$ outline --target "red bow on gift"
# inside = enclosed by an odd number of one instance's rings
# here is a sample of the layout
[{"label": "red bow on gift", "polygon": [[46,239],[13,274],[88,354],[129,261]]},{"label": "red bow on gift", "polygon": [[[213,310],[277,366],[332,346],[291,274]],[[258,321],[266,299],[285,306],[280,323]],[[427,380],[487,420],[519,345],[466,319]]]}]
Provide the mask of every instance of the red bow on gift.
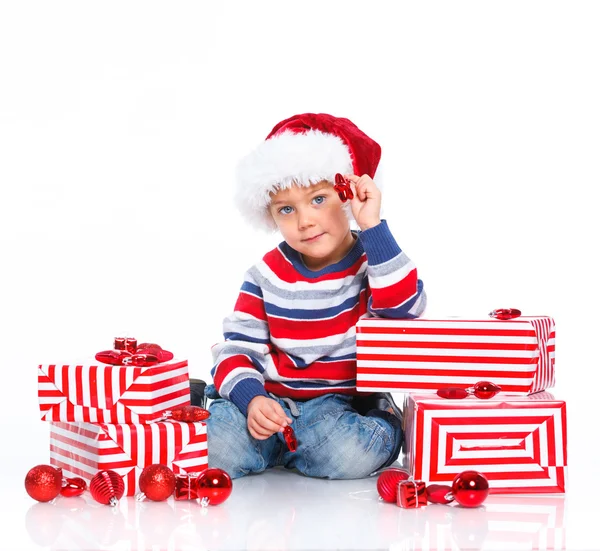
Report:
[{"label": "red bow on gift", "polygon": [[124,365],[140,367],[146,367],[171,360],[174,356],[172,352],[162,349],[158,344],[150,343],[143,343],[138,345],[136,338],[126,338],[118,337],[114,339],[114,349],[99,352],[95,355],[95,359],[100,362],[111,365]]}]

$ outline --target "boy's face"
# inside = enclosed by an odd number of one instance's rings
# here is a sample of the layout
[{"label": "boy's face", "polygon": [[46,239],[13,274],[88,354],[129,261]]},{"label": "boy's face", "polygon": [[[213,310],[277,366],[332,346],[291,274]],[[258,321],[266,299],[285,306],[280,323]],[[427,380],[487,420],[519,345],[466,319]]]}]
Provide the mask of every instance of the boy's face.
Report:
[{"label": "boy's face", "polygon": [[350,231],[349,222],[338,195],[330,183],[324,181],[308,187],[295,186],[272,194],[269,210],[283,237],[288,244],[302,255],[305,265],[312,270],[318,270],[341,260],[353,246],[354,239]]}]

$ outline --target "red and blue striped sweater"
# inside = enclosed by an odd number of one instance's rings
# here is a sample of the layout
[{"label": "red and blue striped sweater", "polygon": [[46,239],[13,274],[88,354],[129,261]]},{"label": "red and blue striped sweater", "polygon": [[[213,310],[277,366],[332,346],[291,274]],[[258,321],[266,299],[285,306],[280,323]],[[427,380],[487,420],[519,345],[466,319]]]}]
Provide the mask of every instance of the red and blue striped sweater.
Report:
[{"label": "red and blue striped sweater", "polygon": [[319,271],[312,271],[305,267],[299,253],[283,242],[246,273],[233,313],[224,320],[224,341],[212,347],[214,366],[211,373],[220,396],[230,400],[246,415],[249,402],[256,396],[273,394],[303,401],[327,393],[356,394],[356,357],[355,324],[364,315],[391,318],[413,318],[422,315],[426,304],[426,296],[415,266],[399,247],[384,220],[377,226],[358,233],[354,246],[342,260]]}]

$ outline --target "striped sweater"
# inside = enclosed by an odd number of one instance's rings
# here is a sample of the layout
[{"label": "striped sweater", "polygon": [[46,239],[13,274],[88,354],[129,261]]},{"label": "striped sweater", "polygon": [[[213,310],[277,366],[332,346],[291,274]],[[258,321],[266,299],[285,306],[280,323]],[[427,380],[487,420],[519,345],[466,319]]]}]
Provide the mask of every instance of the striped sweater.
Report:
[{"label": "striped sweater", "polygon": [[215,386],[221,396],[232,401],[246,415],[249,402],[256,396],[273,394],[282,397],[304,400],[328,393],[356,394],[356,352],[355,323],[366,315],[390,318],[413,318],[422,315],[426,304],[426,296],[414,264],[399,247],[384,220],[377,226],[358,233],[354,246],[342,260],[319,271],[312,271],[306,268],[299,253],[283,242],[264,256],[260,262],[247,271],[233,313],[224,320],[224,341],[212,347],[214,366],[211,372]]}]

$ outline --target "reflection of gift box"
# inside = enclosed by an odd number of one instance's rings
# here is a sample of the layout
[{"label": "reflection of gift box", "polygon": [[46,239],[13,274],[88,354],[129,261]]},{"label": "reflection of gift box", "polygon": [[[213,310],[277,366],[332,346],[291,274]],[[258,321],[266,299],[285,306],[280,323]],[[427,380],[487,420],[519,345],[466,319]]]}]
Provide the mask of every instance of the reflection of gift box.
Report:
[{"label": "reflection of gift box", "polygon": [[160,463],[169,466],[175,474],[197,472],[207,469],[207,435],[205,423],[184,423],[169,420],[146,424],[104,424],[51,422],[50,449],[50,460],[51,464],[62,468],[66,476],[80,476],[88,482],[101,469],[111,469],[123,476],[125,483],[125,495],[133,495],[138,491],[136,485],[143,468],[151,464]]},{"label": "reflection of gift box", "polygon": [[447,386],[467,388],[480,381],[493,381],[507,394],[529,394],[554,386],[554,364],[555,332],[552,317],[522,317],[509,320],[448,318],[450,319],[414,319],[396,320],[376,318],[365,318],[358,321],[356,328],[357,358],[357,389],[363,391],[379,391],[402,392],[410,391],[429,392]]},{"label": "reflection of gift box", "polygon": [[466,470],[476,470],[486,475],[490,485],[490,493],[564,493],[567,458],[566,404],[546,392],[531,396],[509,396],[498,395],[488,400],[482,400],[471,396],[460,400],[443,399],[434,394],[407,394],[405,401],[405,451],[408,469],[415,478],[430,483],[451,484],[456,475]]},{"label": "reflection of gift box", "polygon": [[63,365],[40,365],[38,369],[38,394],[42,420],[51,421],[61,421],[111,423],[141,423],[159,418],[164,410],[190,403],[190,392],[187,360],[173,360],[147,367],[120,366],[106,365],[98,362]]}]

